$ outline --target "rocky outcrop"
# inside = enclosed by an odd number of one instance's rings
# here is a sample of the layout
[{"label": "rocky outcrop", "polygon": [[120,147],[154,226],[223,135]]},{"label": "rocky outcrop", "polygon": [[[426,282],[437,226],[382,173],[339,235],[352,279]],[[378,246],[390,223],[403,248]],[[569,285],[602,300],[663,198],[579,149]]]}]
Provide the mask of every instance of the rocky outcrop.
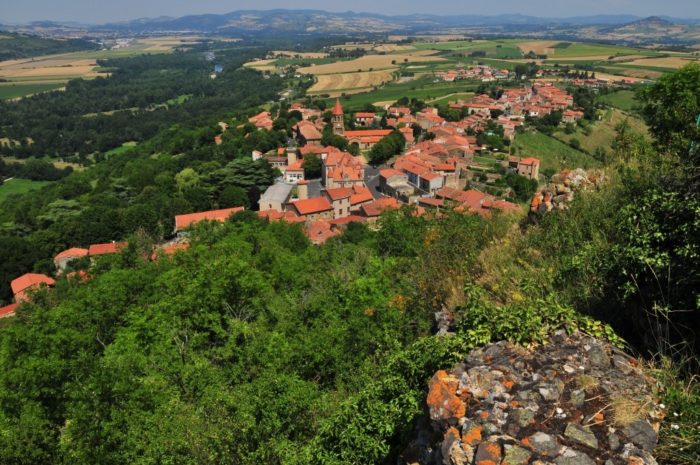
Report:
[{"label": "rocky outcrop", "polygon": [[615,347],[579,333],[570,336],[561,331],[552,336],[550,344],[533,348],[526,348],[505,342],[499,342],[471,352],[462,364],[450,371],[438,371],[430,381],[426,404],[426,419],[416,432],[415,438],[399,460],[400,464],[443,465],[654,465],[653,451],[657,441],[657,431],[664,414],[655,401],[653,383],[637,365],[637,361]]},{"label": "rocky outcrop", "polygon": [[598,188],[604,183],[606,179],[604,173],[599,170],[591,170],[587,171],[579,168],[572,170],[565,170],[552,176],[551,182],[544,187],[541,191],[536,192],[531,202],[530,209],[531,213],[545,213],[555,210],[562,210],[567,208],[567,204],[573,200],[575,192]]}]

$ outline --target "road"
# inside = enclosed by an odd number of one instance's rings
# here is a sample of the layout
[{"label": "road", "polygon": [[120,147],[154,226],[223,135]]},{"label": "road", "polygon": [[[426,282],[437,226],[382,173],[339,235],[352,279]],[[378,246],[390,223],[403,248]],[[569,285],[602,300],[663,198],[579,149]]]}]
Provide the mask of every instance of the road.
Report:
[{"label": "road", "polygon": [[370,190],[374,198],[377,199],[385,196],[378,190],[379,186],[379,169],[371,166],[370,165],[366,165],[364,173],[364,180],[365,184]]}]

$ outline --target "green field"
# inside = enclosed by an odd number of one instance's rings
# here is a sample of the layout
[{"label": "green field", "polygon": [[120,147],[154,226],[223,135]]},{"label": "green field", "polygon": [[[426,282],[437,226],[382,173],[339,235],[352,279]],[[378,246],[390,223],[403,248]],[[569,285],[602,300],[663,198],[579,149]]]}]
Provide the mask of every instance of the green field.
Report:
[{"label": "green field", "polygon": [[[394,83],[388,84],[374,91],[360,94],[350,95],[343,97],[343,105],[350,110],[354,110],[359,109],[370,103],[389,101],[393,102],[403,97],[415,98],[423,100],[427,100],[438,99],[453,94],[472,93],[478,88],[479,83],[464,81],[451,83],[439,82],[434,84],[432,76],[425,76],[415,80],[403,83]],[[328,99],[327,102],[330,106],[336,99]]]},{"label": "green field", "polygon": [[598,98],[599,101],[606,104],[617,108],[624,111],[631,111],[639,104],[635,97],[635,92],[630,90],[622,90],[609,94],[603,95]]},{"label": "green field", "polygon": [[[658,52],[644,49],[640,49],[622,46],[589,43],[573,42],[562,42],[554,46],[554,54],[547,58],[568,58],[577,57],[600,56],[633,55],[638,55],[653,56],[658,55]],[[565,47],[564,44],[570,44]]]},{"label": "green field", "polygon": [[42,188],[51,183],[46,181],[34,181],[23,179],[15,178],[0,184],[0,203],[4,202],[7,198],[9,196],[13,194],[21,194]]},{"label": "green field", "polygon": [[0,100],[11,99],[60,88],[65,86],[65,83],[2,83],[0,86]]},{"label": "green field", "polygon": [[417,43],[413,46],[419,50],[434,50],[457,53],[463,55],[469,55],[475,52],[485,52],[487,58],[521,58],[522,54],[521,50],[511,42],[507,41],[478,40],[476,41],[455,41],[435,43]]},{"label": "green field", "polygon": [[598,162],[590,156],[578,150],[574,149],[562,142],[554,138],[539,132],[528,132],[516,135],[513,146],[517,148],[516,156],[523,157],[531,156],[541,159],[541,170],[550,169],[558,171],[564,168],[590,168],[598,166]]}]

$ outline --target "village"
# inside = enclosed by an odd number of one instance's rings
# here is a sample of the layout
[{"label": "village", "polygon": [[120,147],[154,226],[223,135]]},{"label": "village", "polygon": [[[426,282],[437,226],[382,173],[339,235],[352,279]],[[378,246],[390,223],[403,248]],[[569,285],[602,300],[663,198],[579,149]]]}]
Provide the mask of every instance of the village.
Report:
[{"label": "village", "polygon": [[[261,196],[259,216],[272,220],[303,223],[311,241],[318,245],[339,234],[348,223],[359,221],[374,227],[381,212],[407,205],[414,207],[417,215],[448,210],[489,216],[495,212],[521,212],[522,208],[514,202],[510,188],[497,185],[504,173],[511,173],[539,183],[542,179],[539,159],[532,157],[517,157],[480,143],[478,135],[495,130],[506,140],[513,141],[517,129],[524,126],[526,118],[538,118],[560,110],[563,124],[574,123],[583,118],[585,113],[574,108],[573,96],[551,83],[538,83],[520,88],[505,89],[498,100],[486,95],[450,102],[449,108],[465,116],[457,121],[450,121],[440,116],[437,108],[430,106],[414,113],[409,106],[387,106],[383,112],[362,111],[349,115],[355,129],[346,129],[347,118],[339,98],[332,109],[330,122],[324,121],[320,110],[306,108],[300,103],[292,104],[290,109],[298,111],[304,118],[294,126],[294,138],[288,145],[264,154],[256,151],[251,155],[255,159],[265,159],[282,173],[282,177]],[[403,136],[404,149],[394,157],[378,166],[371,166],[366,157],[376,144],[397,131]],[[330,124],[334,135],[344,138],[353,150],[343,151],[331,145],[323,146],[321,142],[325,126]],[[321,179],[305,179],[303,162],[310,157],[319,157],[322,164]],[[263,112],[250,118],[249,122],[262,130],[272,130],[273,116],[268,112]],[[495,172],[484,160],[497,165],[501,173]],[[384,119],[385,127],[379,125]]]},{"label": "village", "polygon": [[[312,244],[319,245],[341,234],[353,222],[363,223],[372,228],[380,228],[379,219],[383,213],[406,206],[412,208],[414,215],[439,215],[447,211],[490,217],[494,214],[546,213],[556,208],[562,209],[572,200],[575,188],[597,185],[602,178],[602,174],[567,170],[552,177],[551,183],[540,172],[540,159],[533,157],[516,157],[479,142],[479,134],[498,132],[499,137],[512,142],[518,129],[525,127],[526,119],[543,117],[553,112],[561,112],[563,124],[576,122],[585,116],[583,112],[574,108],[574,98],[564,90],[549,83],[538,82],[524,87],[505,89],[497,100],[484,93],[469,99],[449,102],[449,109],[459,112],[461,119],[450,121],[440,115],[437,108],[428,106],[415,112],[408,106],[389,105],[382,111],[361,111],[347,116],[339,98],[330,112],[330,122],[324,120],[322,111],[294,102],[289,109],[299,111],[303,119],[293,126],[294,137],[287,145],[265,153],[256,150],[251,154],[252,160],[264,160],[279,171],[281,177],[260,196],[257,214],[262,219],[300,225]],[[80,282],[90,279],[88,270],[72,270],[70,264],[85,260],[88,266],[103,256],[118,254],[128,243],[115,242],[70,248],[54,256],[55,278],[44,274],[28,273],[10,282],[15,302],[0,309],[0,318],[13,316],[18,305],[31,299],[36,290],[53,287],[60,276]],[[188,229],[203,221],[224,222],[245,208],[236,207],[175,216],[171,240],[157,246],[149,259],[155,260],[189,248]],[[498,182],[507,173],[523,177],[541,187],[527,206],[514,200],[512,189]],[[404,148],[385,162],[373,167],[365,157],[386,138],[399,134]],[[274,116],[267,110],[247,119],[260,131],[273,131]],[[350,151],[322,144],[323,132],[328,124],[334,135],[346,140]],[[321,162],[320,179],[306,179],[304,162],[315,157]],[[221,121],[214,143],[220,145],[229,125]],[[347,129],[348,116],[355,129]],[[495,171],[486,161],[501,168]],[[379,127],[383,118],[386,127]]]}]

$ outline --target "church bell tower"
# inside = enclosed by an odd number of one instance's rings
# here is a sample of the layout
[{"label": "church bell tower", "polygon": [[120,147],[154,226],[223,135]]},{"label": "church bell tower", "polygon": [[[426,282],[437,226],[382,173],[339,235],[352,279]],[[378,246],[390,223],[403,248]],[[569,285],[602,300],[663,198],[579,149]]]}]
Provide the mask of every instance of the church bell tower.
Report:
[{"label": "church bell tower", "polygon": [[344,112],[341,104],[338,98],[335,105],[332,111],[332,118],[333,132],[335,135],[344,136]]}]

